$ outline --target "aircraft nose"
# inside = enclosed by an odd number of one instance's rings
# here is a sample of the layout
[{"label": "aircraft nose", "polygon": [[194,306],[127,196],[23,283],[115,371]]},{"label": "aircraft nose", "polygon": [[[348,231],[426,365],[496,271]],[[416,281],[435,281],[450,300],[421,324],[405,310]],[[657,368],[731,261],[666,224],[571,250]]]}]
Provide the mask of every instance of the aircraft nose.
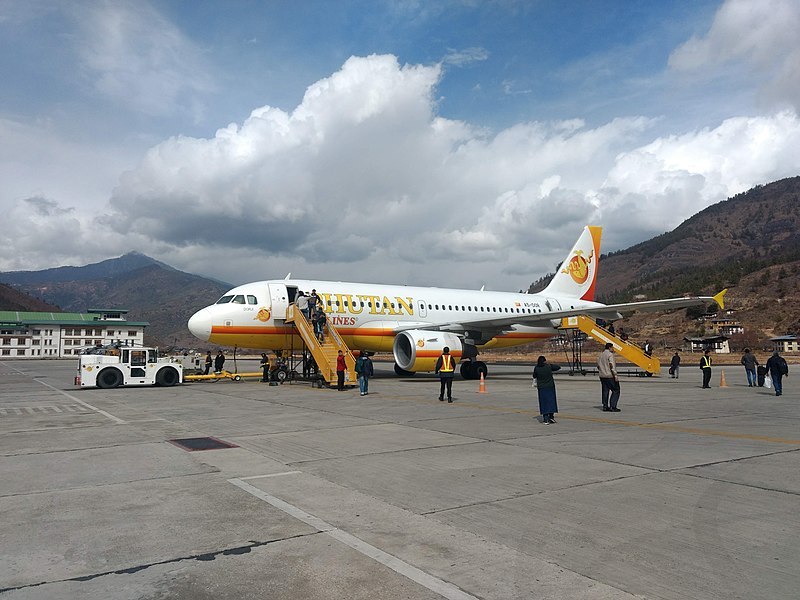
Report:
[{"label": "aircraft nose", "polygon": [[212,323],[210,311],[206,308],[204,308],[194,314],[188,321],[188,328],[193,335],[203,341],[208,341],[211,331],[211,325]]}]

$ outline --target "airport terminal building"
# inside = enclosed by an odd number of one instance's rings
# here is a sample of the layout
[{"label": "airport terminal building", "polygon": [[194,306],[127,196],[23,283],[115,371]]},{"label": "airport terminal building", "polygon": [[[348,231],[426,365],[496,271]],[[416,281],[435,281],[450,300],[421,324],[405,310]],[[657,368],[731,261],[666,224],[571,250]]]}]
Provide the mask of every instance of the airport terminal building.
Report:
[{"label": "airport terminal building", "polygon": [[87,347],[117,343],[123,346],[142,346],[144,342],[144,329],[150,323],[144,322],[132,322],[126,320],[127,310],[113,309],[90,309],[84,313],[0,311],[0,359],[11,358],[68,358],[78,354]]}]

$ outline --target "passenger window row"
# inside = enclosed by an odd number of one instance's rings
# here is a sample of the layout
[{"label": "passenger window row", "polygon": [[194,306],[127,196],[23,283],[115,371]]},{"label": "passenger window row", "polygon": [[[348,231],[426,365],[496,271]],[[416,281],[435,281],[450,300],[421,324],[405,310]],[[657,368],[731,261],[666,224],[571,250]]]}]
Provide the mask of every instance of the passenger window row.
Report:
[{"label": "passenger window row", "polygon": [[[542,312],[542,309],[537,309],[514,307],[482,307],[475,306],[441,305],[441,310],[445,310],[469,312],[484,312],[507,313],[532,314]],[[430,310],[440,310],[440,304],[428,304],[422,303],[420,308]]]}]

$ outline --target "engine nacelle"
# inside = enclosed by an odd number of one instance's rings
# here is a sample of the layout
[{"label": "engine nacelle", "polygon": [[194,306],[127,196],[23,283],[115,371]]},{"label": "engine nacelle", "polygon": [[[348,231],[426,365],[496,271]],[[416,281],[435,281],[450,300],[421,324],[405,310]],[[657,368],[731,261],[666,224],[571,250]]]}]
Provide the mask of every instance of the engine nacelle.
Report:
[{"label": "engine nacelle", "polygon": [[463,346],[459,337],[451,333],[437,331],[419,330],[407,330],[399,333],[395,336],[393,347],[393,353],[396,364],[402,369],[410,372],[433,371],[445,345],[450,348],[450,354],[457,359],[461,359]]}]

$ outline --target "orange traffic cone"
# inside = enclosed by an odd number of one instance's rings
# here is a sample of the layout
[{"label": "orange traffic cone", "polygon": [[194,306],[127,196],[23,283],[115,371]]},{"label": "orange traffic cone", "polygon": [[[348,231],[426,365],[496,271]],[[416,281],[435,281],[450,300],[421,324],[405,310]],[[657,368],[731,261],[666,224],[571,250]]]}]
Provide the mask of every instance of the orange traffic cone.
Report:
[{"label": "orange traffic cone", "polygon": [[725,375],[724,370],[721,370],[720,387],[728,387],[726,383]]},{"label": "orange traffic cone", "polygon": [[481,372],[480,378],[479,393],[486,393],[485,380],[483,372]]}]

